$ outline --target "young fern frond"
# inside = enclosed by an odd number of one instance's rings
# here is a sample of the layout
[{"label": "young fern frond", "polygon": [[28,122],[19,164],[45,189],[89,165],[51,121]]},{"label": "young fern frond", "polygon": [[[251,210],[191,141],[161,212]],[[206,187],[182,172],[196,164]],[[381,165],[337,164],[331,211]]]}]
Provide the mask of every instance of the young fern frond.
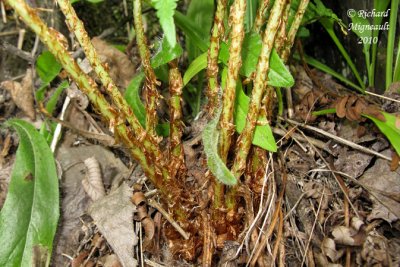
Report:
[{"label": "young fern frond", "polygon": [[157,89],[157,85],[158,83],[153,69],[150,63],[150,52],[147,43],[147,39],[144,33],[144,29],[142,19],[142,7],[141,0],[133,0],[133,12],[137,43],[141,60],[145,75],[146,75],[144,96],[146,104],[146,128],[152,137],[156,135],[155,131],[157,123],[158,122],[156,109],[158,104],[159,97],[159,93]]},{"label": "young fern frond", "polygon": [[254,85],[251,97],[251,100],[247,117],[246,125],[237,142],[236,154],[233,167],[232,172],[237,179],[242,175],[246,165],[246,161],[251,145],[260,109],[262,99],[267,87],[267,75],[269,68],[270,55],[273,47],[275,38],[278,31],[282,15],[286,6],[286,0],[276,0],[272,8],[266,29],[265,30],[263,40],[262,49],[257,66],[256,75],[254,81]]},{"label": "young fern frond", "polygon": [[213,27],[211,32],[210,45],[208,52],[207,69],[208,86],[206,94],[208,98],[207,108],[210,115],[212,116],[214,115],[215,107],[219,106],[218,99],[218,55],[220,47],[220,43],[221,37],[224,33],[224,27],[223,22],[227,4],[227,0],[217,0],[217,7],[215,15]]},{"label": "young fern frond", "polygon": [[138,143],[143,143],[143,151],[145,150],[153,154],[152,157],[158,165],[160,161],[156,159],[161,157],[161,152],[158,146],[152,136],[148,135],[139,122],[137,118],[121,93],[100,60],[97,52],[92,44],[81,20],[77,16],[75,11],[70,2],[66,0],[58,0],[58,3],[62,11],[66,18],[66,22],[69,28],[75,35],[90,63],[106,89],[112,100],[118,109],[122,111],[131,128],[136,134],[136,135],[141,137],[141,141]]},{"label": "young fern frond", "polygon": [[261,1],[260,2],[259,7],[257,11],[257,13],[254,24],[253,25],[253,31],[257,33],[259,33],[261,30],[262,25],[265,23],[266,13],[269,6],[269,4],[270,0],[263,0]]},{"label": "young fern frond", "polygon": [[281,55],[282,60],[286,63],[288,59],[289,55],[295,39],[296,34],[299,28],[305,12],[307,8],[309,1],[310,0],[300,0],[300,4],[299,5],[293,21],[291,25],[288,33],[286,42]]},{"label": "young fern frond", "polygon": [[246,7],[246,0],[236,0],[231,7],[230,17],[229,19],[231,28],[229,36],[230,40],[228,68],[228,73],[225,87],[223,90],[222,111],[219,126],[221,130],[219,145],[219,151],[221,159],[226,162],[231,142],[231,137],[234,132],[233,117],[234,105],[235,101],[236,85],[238,80],[239,72],[242,62],[241,54],[244,35],[244,18]]},{"label": "young fern frond", "polygon": [[170,103],[170,136],[169,161],[170,171],[171,177],[175,177],[175,175],[179,169],[183,166],[184,162],[184,152],[182,142],[182,128],[183,124],[182,119],[182,112],[181,101],[183,84],[182,77],[178,68],[177,64],[177,60],[174,60],[169,63],[170,68],[169,73],[169,81]]}]

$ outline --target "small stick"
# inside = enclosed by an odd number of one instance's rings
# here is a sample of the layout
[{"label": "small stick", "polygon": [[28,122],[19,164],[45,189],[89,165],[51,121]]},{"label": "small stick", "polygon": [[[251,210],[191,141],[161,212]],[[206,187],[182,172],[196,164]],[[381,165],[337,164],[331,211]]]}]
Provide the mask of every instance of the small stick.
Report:
[{"label": "small stick", "polygon": [[315,127],[306,125],[295,121],[290,119],[285,119],[290,123],[295,125],[309,130],[314,131],[321,134],[333,139],[339,143],[346,145],[352,148],[368,154],[371,154],[386,160],[391,161],[391,158],[373,150],[367,148],[345,139],[334,135],[330,133]]},{"label": "small stick", "polygon": [[169,215],[167,211],[161,207],[161,205],[152,199],[148,199],[148,204],[156,209],[164,216],[167,221],[171,223],[172,226],[176,229],[178,233],[180,233],[185,240],[189,240],[189,236],[170,215]]}]

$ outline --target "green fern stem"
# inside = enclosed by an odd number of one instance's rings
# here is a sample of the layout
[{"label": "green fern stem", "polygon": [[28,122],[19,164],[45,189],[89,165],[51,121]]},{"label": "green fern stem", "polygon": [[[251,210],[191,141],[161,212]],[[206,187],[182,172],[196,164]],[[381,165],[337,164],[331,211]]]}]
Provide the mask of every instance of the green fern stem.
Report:
[{"label": "green fern stem", "polygon": [[291,25],[287,36],[287,40],[281,56],[282,60],[285,62],[287,61],[292,47],[295,39],[295,37],[300,26],[305,12],[307,8],[309,1],[310,0],[301,0],[299,4],[298,8],[293,21]]},{"label": "green fern stem", "polygon": [[208,87],[206,93],[208,100],[207,109],[210,116],[214,116],[215,108],[220,105],[216,102],[218,102],[218,92],[219,88],[218,83],[218,55],[219,53],[221,36],[223,35],[224,31],[224,26],[223,21],[226,10],[227,0],[218,0],[217,5],[216,13],[215,14],[213,27],[211,32],[210,45],[208,52],[208,64],[207,69]]},{"label": "green fern stem", "polygon": [[151,135],[156,136],[155,129],[158,121],[157,116],[156,110],[158,103],[159,93],[156,87],[158,82],[156,76],[152,67],[150,63],[150,52],[147,45],[147,41],[146,37],[144,33],[144,29],[142,19],[142,11],[141,0],[133,0],[133,11],[134,23],[136,34],[137,43],[141,60],[146,78],[145,83],[145,87],[144,96],[146,104],[146,128]]},{"label": "green fern stem", "polygon": [[282,53],[284,46],[287,39],[287,24],[290,10],[291,0],[288,0],[281,19],[281,23],[279,27],[277,35],[275,41],[275,47],[276,51],[280,56]]},{"label": "green fern stem", "polygon": [[88,97],[94,108],[100,112],[102,116],[109,124],[114,131],[116,136],[122,141],[129,150],[133,158],[139,162],[145,174],[170,204],[176,207],[175,213],[180,222],[187,223],[185,216],[186,212],[176,204],[182,195],[182,191],[173,179],[164,179],[169,176],[165,168],[161,168],[155,164],[149,152],[141,150],[141,144],[136,137],[137,133],[132,132],[125,124],[125,118],[119,116],[119,112],[111,106],[100,92],[95,81],[83,72],[71,56],[66,47],[67,42],[64,36],[53,29],[48,28],[40,18],[35,10],[31,8],[22,0],[6,0],[6,3],[15,10],[18,15],[39,37],[49,50],[68,73],[72,80],[76,82],[78,86]]},{"label": "green fern stem", "polygon": [[232,170],[233,175],[238,179],[239,179],[245,169],[246,161],[251,145],[257,120],[259,113],[262,99],[267,87],[267,75],[269,67],[270,54],[274,45],[274,41],[280,24],[280,19],[282,16],[284,11],[286,0],[276,0],[273,5],[264,35],[261,53],[259,57],[251,100],[245,126],[237,142],[236,156]]},{"label": "green fern stem", "polygon": [[57,2],[66,18],[66,22],[71,32],[73,32],[84,51],[91,65],[114,102],[118,109],[122,111],[130,125],[134,133],[141,138],[139,142],[143,146],[142,150],[153,154],[152,157],[155,163],[160,165],[159,167],[162,168],[160,164],[162,156],[161,152],[155,140],[149,135],[147,133],[140,124],[130,107],[122,95],[99,58],[98,54],[91,42],[82,22],[77,16],[75,11],[70,2],[66,0],[58,0]]},{"label": "green fern stem", "polygon": [[226,162],[228,153],[231,143],[231,138],[234,132],[233,116],[235,99],[236,87],[239,71],[242,63],[241,54],[242,45],[244,37],[244,18],[246,7],[246,0],[236,0],[231,7],[229,22],[231,27],[230,36],[231,43],[229,49],[228,73],[225,87],[223,91],[222,110],[219,125],[221,131],[219,143],[219,151],[221,159]]},{"label": "green fern stem", "polygon": [[109,123],[111,128],[114,128],[118,136],[122,138],[127,145],[135,159],[137,159],[142,165],[146,173],[157,183],[155,172],[155,168],[149,165],[146,156],[139,148],[138,143],[134,137],[133,139],[134,134],[124,125],[123,120],[115,109],[111,107],[99,90],[94,80],[87,75],[83,73],[81,69],[70,55],[64,45],[65,38],[63,35],[56,31],[47,27],[37,14],[35,10],[31,8],[22,0],[7,0],[6,2],[12,7],[26,24],[39,36],[42,41],[56,57],[63,67],[69,74],[72,79],[76,82],[78,86],[88,97],[94,106],[104,117]]},{"label": "green fern stem", "polygon": [[263,0],[261,1],[260,2],[259,7],[257,11],[257,13],[254,24],[253,25],[253,31],[257,33],[259,33],[261,30],[262,25],[265,23],[266,16],[266,12],[268,8],[270,0]]},{"label": "green fern stem", "polygon": [[181,137],[182,139],[182,113],[181,100],[183,84],[182,77],[180,72],[177,66],[177,60],[174,60],[169,63],[170,68],[169,71],[169,81],[170,103],[170,139],[169,164],[170,168],[169,168],[171,177],[175,177],[177,171],[183,166],[184,162],[184,152]]}]

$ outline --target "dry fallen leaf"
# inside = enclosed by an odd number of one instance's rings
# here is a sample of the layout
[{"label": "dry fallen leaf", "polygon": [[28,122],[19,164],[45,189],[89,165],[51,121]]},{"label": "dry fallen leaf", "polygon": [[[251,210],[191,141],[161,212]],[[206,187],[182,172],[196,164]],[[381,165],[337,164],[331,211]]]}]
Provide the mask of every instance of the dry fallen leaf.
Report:
[{"label": "dry fallen leaf", "polygon": [[[395,200],[387,196],[392,195],[400,195],[400,170],[398,169],[393,172],[390,169],[388,162],[382,159],[377,159],[374,165],[370,168],[361,176],[359,180],[363,185],[372,190],[371,199],[373,203],[373,209],[367,218],[369,222],[374,219],[382,219],[390,223],[400,218],[400,204]],[[386,150],[382,154],[389,154],[390,150]],[[383,192],[387,195],[384,195],[378,192]]]},{"label": "dry fallen leaf", "polygon": [[33,87],[32,89],[33,83],[32,69],[27,69],[26,74],[21,83],[9,80],[5,81],[0,84],[0,87],[5,89],[10,92],[13,101],[17,106],[19,108],[33,121],[36,119],[36,114],[34,106]]},{"label": "dry fallen leaf", "polygon": [[129,59],[128,56],[123,53],[116,48],[108,44],[104,41],[97,37],[92,39],[92,43],[99,55],[102,62],[108,65],[110,75],[113,80],[117,86],[121,87],[126,88],[133,77],[135,73],[135,68],[133,64]]},{"label": "dry fallen leaf", "polygon": [[134,257],[133,252],[133,247],[137,244],[138,240],[133,228],[133,213],[137,210],[130,200],[130,197],[132,193],[127,184],[123,183],[119,188],[113,191],[108,195],[100,199],[92,204],[88,212],[94,220],[97,226],[118,257],[122,266],[127,267],[137,266],[137,261]]}]

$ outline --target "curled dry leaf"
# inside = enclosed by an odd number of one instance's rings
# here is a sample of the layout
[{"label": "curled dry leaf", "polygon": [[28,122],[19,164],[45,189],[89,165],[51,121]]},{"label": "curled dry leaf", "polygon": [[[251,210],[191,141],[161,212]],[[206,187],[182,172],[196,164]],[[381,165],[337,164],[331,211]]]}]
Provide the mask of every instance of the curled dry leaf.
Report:
[{"label": "curled dry leaf", "polygon": [[87,176],[82,181],[82,185],[85,191],[90,197],[93,201],[95,201],[105,196],[105,191],[102,178],[100,166],[97,160],[93,157],[92,157],[85,160],[84,163],[87,169]]},{"label": "curled dry leaf", "polygon": [[129,59],[128,56],[123,53],[116,48],[108,44],[104,41],[97,37],[92,39],[92,43],[99,55],[102,62],[107,64],[109,71],[111,77],[117,86],[121,87],[126,88],[131,80],[135,73],[135,68],[133,64]]},{"label": "curled dry leaf", "polygon": [[[359,246],[363,244],[365,240],[366,236],[366,235],[365,231],[361,228],[362,229],[357,230],[352,227],[340,226],[338,226],[334,228],[332,232],[332,236],[333,236],[335,241],[339,244],[353,246]],[[357,227],[361,227],[360,223],[356,220],[353,224]]]},{"label": "curled dry leaf", "polygon": [[321,249],[324,255],[328,257],[333,262],[337,261],[337,260],[343,256],[344,252],[344,250],[342,249],[338,251],[336,249],[336,245],[334,240],[330,238],[324,238],[324,239],[321,245]]},{"label": "curled dry leaf", "polygon": [[365,241],[362,248],[361,253],[361,257],[364,262],[359,264],[366,266],[394,266],[390,261],[389,250],[388,243],[386,238],[380,235],[375,231],[371,231]]},{"label": "curled dry leaf", "polygon": [[346,95],[336,100],[333,105],[336,109],[336,113],[339,118],[346,118],[351,121],[358,121],[362,120],[361,114],[365,114],[373,116],[381,120],[385,121],[385,119],[381,113],[378,107],[372,104],[368,104],[365,99],[356,95]]},{"label": "curled dry leaf", "polygon": [[142,192],[138,191],[134,192],[131,198],[132,203],[137,207],[137,213],[134,219],[141,222],[142,223],[145,234],[145,236],[143,242],[143,246],[144,248],[148,247],[153,239],[155,232],[155,226],[154,222],[150,217],[148,214],[147,209],[147,202],[145,196]]},{"label": "curled dry leaf", "polygon": [[10,92],[13,101],[30,119],[34,121],[36,119],[36,115],[34,106],[33,87],[33,77],[31,69],[27,69],[26,74],[21,83],[9,80],[5,81],[0,84],[0,87],[5,89]]}]

